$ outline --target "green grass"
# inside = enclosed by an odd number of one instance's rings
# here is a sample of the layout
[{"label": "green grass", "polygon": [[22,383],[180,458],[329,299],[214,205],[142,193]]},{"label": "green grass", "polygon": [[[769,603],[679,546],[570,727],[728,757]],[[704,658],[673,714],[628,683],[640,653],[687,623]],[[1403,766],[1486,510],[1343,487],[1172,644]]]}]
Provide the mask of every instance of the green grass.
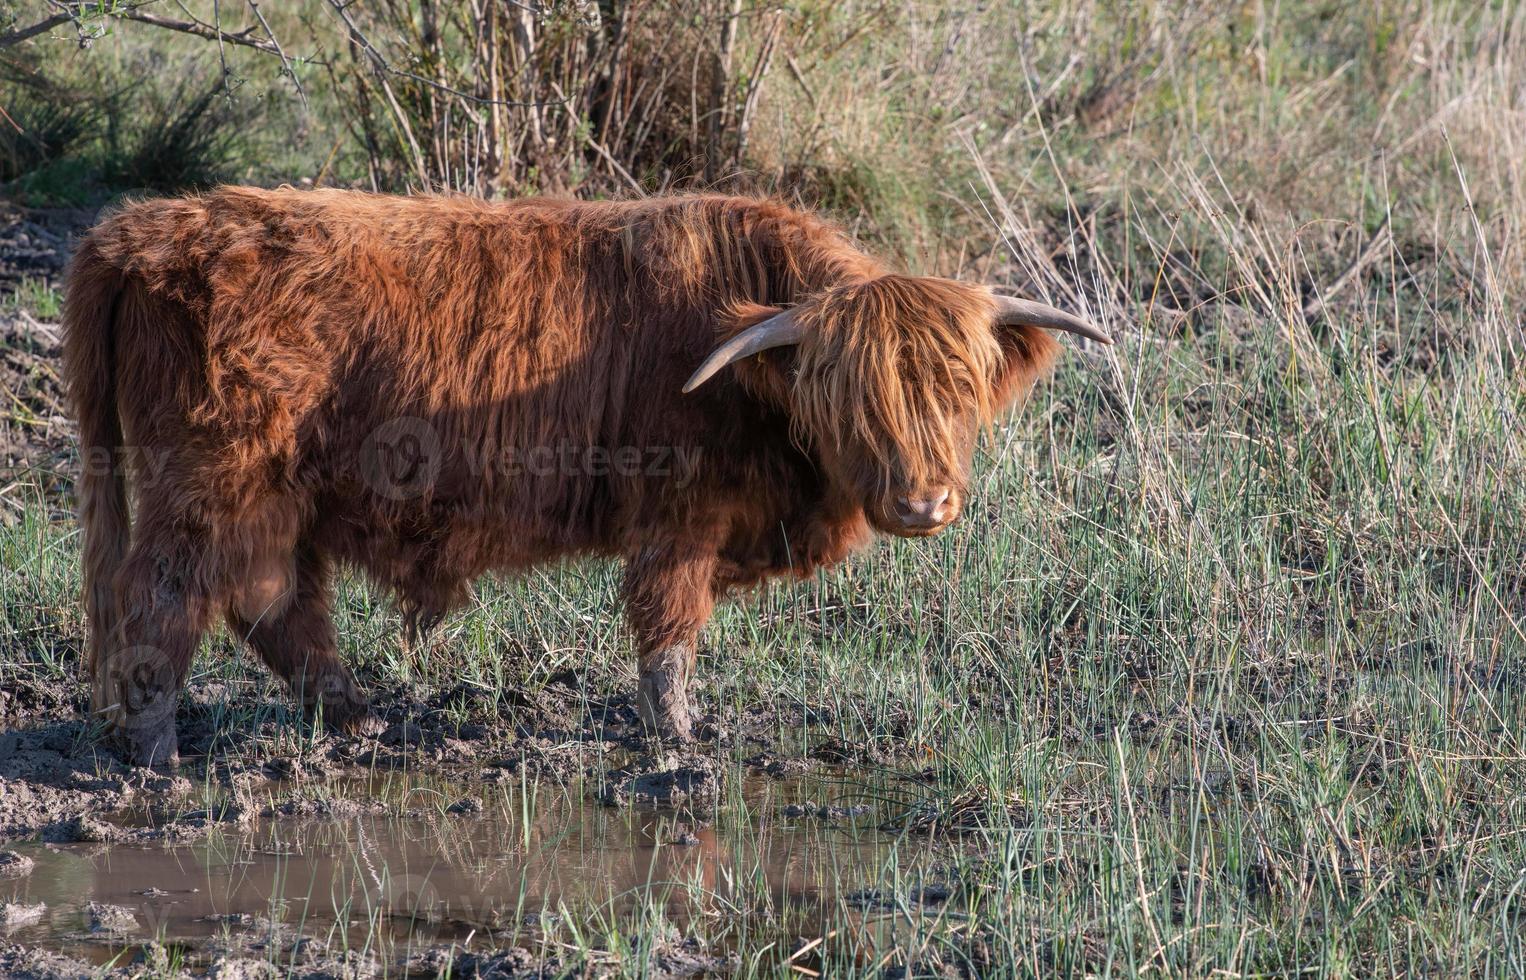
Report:
[{"label": "green grass", "polygon": [[[1055,379],[985,441],[968,515],[957,529],[930,542],[892,542],[800,586],[777,586],[717,612],[699,674],[703,703],[737,711],[762,703],[820,708],[829,730],[780,730],[780,742],[799,751],[827,736],[884,749],[908,842],[931,826],[958,870],[950,912],[904,909],[888,916],[892,936],[842,929],[813,953],[832,977],[910,961],[979,975],[1519,975],[1526,971],[1521,896],[1526,893],[1526,444],[1520,362],[1526,191],[1514,123],[1526,69],[1510,46],[1526,15],[1517,5],[1303,3],[1210,14],[1191,4],[923,6],[801,67],[813,96],[781,78],[766,93],[754,139],[761,171],[806,154],[829,176],[817,189],[850,224],[921,271],[961,272],[1084,306],[1120,338],[1115,349],[1068,354]],[[586,666],[594,690],[625,690],[635,679],[618,611],[618,570],[598,563],[478,584],[477,600],[426,651],[403,652],[392,607],[355,581],[338,602],[343,651],[370,676],[494,693]],[[79,642],[75,527],[32,499],[0,529],[0,670],[64,678]],[[659,910],[593,919],[571,944],[589,957],[637,956],[665,927]],[[780,932],[721,914],[686,927],[740,944],[744,974],[778,972]],[[905,870],[895,857],[869,885],[893,888]],[[227,639],[196,670],[227,673]],[[841,26],[868,9],[844,3]]]},{"label": "green grass", "polygon": [[57,321],[61,312],[62,294],[59,288],[40,278],[27,277],[21,280],[14,290],[0,299],[0,310],[11,311],[24,311],[42,321]]}]

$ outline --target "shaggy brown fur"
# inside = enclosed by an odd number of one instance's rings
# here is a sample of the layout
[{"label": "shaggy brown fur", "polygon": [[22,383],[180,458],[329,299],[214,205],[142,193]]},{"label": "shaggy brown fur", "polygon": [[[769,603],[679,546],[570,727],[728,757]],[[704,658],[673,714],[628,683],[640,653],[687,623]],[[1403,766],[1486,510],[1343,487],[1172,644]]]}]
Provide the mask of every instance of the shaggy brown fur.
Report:
[{"label": "shaggy brown fur", "polygon": [[[993,327],[993,300],[985,287],[891,274],[818,217],[770,201],[702,195],[609,204],[537,199],[497,203],[454,197],[391,197],[348,192],[225,188],[204,195],[132,204],[101,223],[84,241],[73,264],[66,302],[66,365],[87,467],[80,486],[94,710],[146,762],[174,754],[173,704],[199,637],[220,614],[331,724],[367,725],[365,701],[337,656],[328,603],[332,565],[348,561],[395,591],[412,627],[422,631],[463,599],[473,578],[574,554],[624,558],[626,604],[640,659],[642,714],[667,734],[687,734],[686,684],[699,631],[719,596],[776,575],[804,575],[865,543],[871,526],[898,534],[896,498],[950,487],[953,516],[962,503],[976,429],[1049,367],[1058,346],[1040,329]],[[804,341],[736,364],[690,395],[679,394],[686,377],[719,341],[786,306],[810,329]],[[128,478],[137,486],[130,520]]]}]

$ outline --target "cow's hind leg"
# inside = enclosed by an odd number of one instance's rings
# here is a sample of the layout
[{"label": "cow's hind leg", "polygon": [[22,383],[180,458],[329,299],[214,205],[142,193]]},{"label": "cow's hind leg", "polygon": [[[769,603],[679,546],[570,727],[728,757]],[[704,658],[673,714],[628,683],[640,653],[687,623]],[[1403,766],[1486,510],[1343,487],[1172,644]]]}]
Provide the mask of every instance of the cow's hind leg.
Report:
[{"label": "cow's hind leg", "polygon": [[107,727],[111,736],[130,761],[143,765],[173,764],[178,758],[175,717],[178,696],[199,641],[209,622],[218,570],[201,536],[185,524],[145,520],[123,564],[115,573],[113,592],[117,599],[115,624],[92,658],[91,718]]},{"label": "cow's hind leg", "polygon": [[647,729],[663,737],[685,740],[691,737],[692,717],[687,686],[693,671],[699,631],[711,613],[714,600],[712,585],[715,563],[714,554],[670,546],[647,548],[629,560],[626,570],[625,593],[627,616],[635,633],[639,675],[636,706]]},{"label": "cow's hind leg", "polygon": [[309,713],[334,729],[356,734],[376,734],[382,725],[370,712],[368,700],[339,657],[332,618],[328,566],[320,555],[303,550],[295,556],[267,555],[252,562],[250,574],[228,612],[229,628],[246,640],[272,671],[283,680]]}]

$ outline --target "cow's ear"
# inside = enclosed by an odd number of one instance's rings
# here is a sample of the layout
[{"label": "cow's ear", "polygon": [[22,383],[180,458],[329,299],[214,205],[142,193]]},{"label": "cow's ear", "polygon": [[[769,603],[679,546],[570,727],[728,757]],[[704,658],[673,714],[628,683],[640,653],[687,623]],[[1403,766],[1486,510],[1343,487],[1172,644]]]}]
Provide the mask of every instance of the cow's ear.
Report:
[{"label": "cow's ear", "polygon": [[995,404],[1000,408],[1005,408],[1024,397],[1036,382],[1051,370],[1060,351],[1060,345],[1042,328],[1029,325],[1006,325],[996,324],[995,329],[1002,351],[1002,362],[995,380]]},{"label": "cow's ear", "polygon": [[[795,363],[795,347],[783,346],[762,351],[732,363],[725,368],[752,395],[777,406],[787,406],[790,379]],[[784,308],[753,303],[741,303],[733,306],[721,313],[717,333],[717,345],[782,312]]]}]

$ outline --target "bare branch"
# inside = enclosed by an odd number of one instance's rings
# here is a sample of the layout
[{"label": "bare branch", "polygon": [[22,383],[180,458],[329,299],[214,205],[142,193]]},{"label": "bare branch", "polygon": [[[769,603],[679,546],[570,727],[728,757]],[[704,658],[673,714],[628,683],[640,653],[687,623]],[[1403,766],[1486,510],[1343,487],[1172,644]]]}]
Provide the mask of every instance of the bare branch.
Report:
[{"label": "bare branch", "polygon": [[8,47],[22,42],[69,22],[74,19],[74,15],[68,12],[55,14],[37,23],[26,27],[0,34],[0,48]]},{"label": "bare branch", "polygon": [[115,14],[121,18],[168,30],[175,31],[207,39],[246,47],[280,57],[282,53],[278,47],[269,41],[252,36],[255,27],[251,26],[236,33],[221,32],[211,25],[196,21],[182,21],[134,10],[126,10]]},{"label": "bare branch", "polygon": [[282,48],[279,41],[259,8],[259,0],[246,0],[251,11],[262,27],[281,61],[283,66],[283,73],[289,77],[304,107],[308,105],[307,98],[295,71],[293,64]]},{"label": "bare branch", "polygon": [[213,0],[214,28],[216,35],[225,98],[232,102],[232,91],[230,80],[232,74],[227,62],[220,8],[220,0]]},{"label": "bare branch", "polygon": [[[537,102],[530,102],[490,99],[468,93],[409,71],[392,66],[374,46],[347,12],[348,5],[340,0],[329,0],[329,4],[342,20],[353,38],[367,54],[378,71],[389,75],[410,79],[465,101],[481,105],[498,105],[514,107],[539,107],[562,104],[565,99]],[[513,4],[528,10],[537,9],[523,4]]]},{"label": "bare branch", "polygon": [[425,190],[431,189],[432,182],[419,145],[414,135],[406,113],[399,103],[387,79],[389,70],[386,61],[371,44],[347,12],[345,4],[337,0],[329,0],[329,4],[343,21],[349,32],[352,44],[365,52],[372,63],[377,82],[390,107],[394,118],[407,144],[412,155],[415,174]]},{"label": "bare branch", "polygon": [[150,13],[142,9],[156,1],[147,0],[118,7],[106,7],[95,0],[50,0],[50,4],[57,12],[31,25],[0,34],[0,49],[15,45],[70,23],[81,33],[82,40],[89,40],[83,29],[89,21],[127,20],[166,30],[187,34],[218,42],[226,73],[226,58],[221,53],[222,44],[230,44],[244,47],[278,57],[291,74],[291,61],[274,37],[255,3],[250,4],[270,39],[254,36],[255,26],[249,26],[238,32],[227,32],[187,14],[190,19],[181,20]]}]

